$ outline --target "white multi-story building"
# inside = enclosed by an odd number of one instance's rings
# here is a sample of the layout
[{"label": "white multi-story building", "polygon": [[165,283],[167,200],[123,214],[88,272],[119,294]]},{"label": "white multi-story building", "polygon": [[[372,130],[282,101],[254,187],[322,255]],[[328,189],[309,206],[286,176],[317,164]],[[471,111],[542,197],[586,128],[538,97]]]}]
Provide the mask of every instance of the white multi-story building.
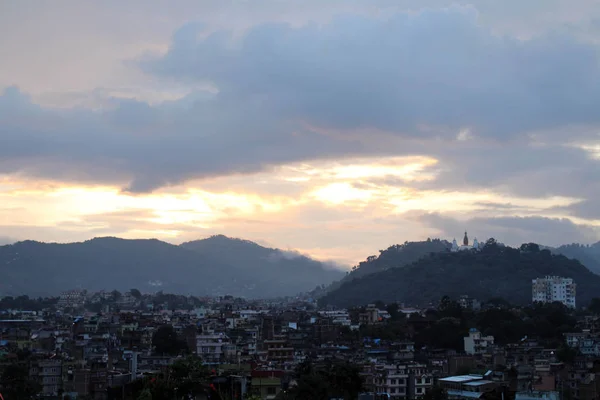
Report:
[{"label": "white multi-story building", "polygon": [[403,399],[407,400],[416,399],[423,397],[427,391],[433,387],[433,377],[427,373],[427,368],[425,364],[412,363],[404,365],[388,365],[380,364],[375,366],[373,381],[377,393],[384,393],[388,394],[390,399]]},{"label": "white multi-story building", "polygon": [[219,363],[223,361],[227,355],[228,345],[230,342],[229,338],[221,333],[219,334],[210,334],[196,335],[196,353],[207,363]]},{"label": "white multi-story building", "polygon": [[547,277],[534,279],[532,281],[532,301],[545,303],[560,302],[568,307],[575,308],[576,304],[576,285],[571,278],[564,278],[556,276],[545,276]]},{"label": "white multi-story building", "polygon": [[470,354],[480,354],[485,353],[488,348],[494,345],[494,336],[484,336],[475,328],[471,328],[469,332],[469,336],[463,338],[464,340],[464,347],[465,353]]}]

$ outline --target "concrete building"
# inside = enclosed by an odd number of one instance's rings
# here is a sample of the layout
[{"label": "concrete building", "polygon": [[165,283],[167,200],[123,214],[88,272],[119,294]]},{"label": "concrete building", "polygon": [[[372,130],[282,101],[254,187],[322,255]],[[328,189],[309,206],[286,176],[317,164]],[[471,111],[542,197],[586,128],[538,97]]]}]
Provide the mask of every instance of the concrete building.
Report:
[{"label": "concrete building", "polygon": [[214,334],[212,335],[196,335],[196,353],[207,363],[219,363],[223,362],[225,355],[224,346],[230,343],[229,338],[223,334]]},{"label": "concrete building", "polygon": [[427,391],[433,387],[433,376],[429,374],[426,365],[417,363],[409,363],[404,365],[400,364],[396,365],[382,364],[376,366],[373,382],[376,392],[389,395],[389,399],[415,399],[423,397]]},{"label": "concrete building", "polygon": [[453,400],[469,400],[481,398],[485,393],[493,391],[499,386],[497,382],[485,379],[485,377],[481,375],[462,375],[458,376],[452,376],[439,379],[438,384],[447,391],[448,399]]},{"label": "concrete building", "polygon": [[462,308],[471,310],[476,311],[481,309],[481,304],[477,299],[469,297],[468,295],[464,295],[459,298],[458,302],[461,307]]},{"label": "concrete building", "polygon": [[576,308],[576,285],[571,278],[564,278],[556,276],[545,276],[547,277],[534,279],[532,281],[532,301],[545,303],[560,302],[566,306],[572,308]]},{"label": "concrete building", "polygon": [[33,379],[41,386],[41,394],[45,396],[56,396],[62,388],[62,360],[58,359],[46,359],[44,360],[39,360],[35,362],[30,366],[29,375]]},{"label": "concrete building", "polygon": [[494,336],[482,336],[481,332],[474,328],[469,330],[469,336],[464,338],[464,347],[465,353],[472,355],[485,353],[488,348],[494,345]]}]

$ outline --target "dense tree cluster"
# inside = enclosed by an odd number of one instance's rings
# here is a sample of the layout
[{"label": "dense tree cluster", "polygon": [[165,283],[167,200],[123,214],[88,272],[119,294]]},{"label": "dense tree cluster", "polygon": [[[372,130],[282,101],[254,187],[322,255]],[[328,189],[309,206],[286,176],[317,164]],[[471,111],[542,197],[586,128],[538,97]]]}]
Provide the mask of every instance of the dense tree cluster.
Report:
[{"label": "dense tree cluster", "polygon": [[162,355],[171,355],[173,356],[188,352],[188,347],[185,341],[178,336],[172,325],[162,325],[154,333],[152,339],[152,343],[155,353]]},{"label": "dense tree cluster", "polygon": [[356,399],[363,388],[363,381],[358,366],[345,362],[335,362],[327,359],[324,364],[316,365],[309,360],[302,363],[296,368],[295,375],[296,384],[286,392],[279,395],[278,399],[295,400],[303,400],[310,399],[314,400],[345,399],[351,400]]},{"label": "dense tree cluster", "polygon": [[444,240],[436,239],[428,239],[427,241],[415,242],[406,242],[402,244],[393,245],[384,250],[380,250],[378,256],[372,255],[352,268],[352,270],[346,279],[355,279],[369,274],[386,270],[390,268],[401,267],[412,263],[427,255],[434,253],[445,252],[451,247],[450,243]]},{"label": "dense tree cluster", "polygon": [[25,294],[17,297],[7,296],[0,299],[0,310],[17,310],[40,311],[44,309],[54,309],[58,301],[58,297],[48,297],[44,298],[40,297],[36,298],[31,298]]},{"label": "dense tree cluster", "polygon": [[[413,340],[417,348],[453,349],[462,352],[464,348],[463,338],[468,335],[469,329],[476,328],[484,334],[494,336],[495,342],[501,345],[518,342],[526,336],[536,338],[549,347],[560,348],[564,345],[564,333],[578,331],[577,321],[574,310],[569,309],[560,303],[542,304],[537,303],[527,307],[517,307],[509,305],[508,302],[497,299],[485,304],[483,310],[475,311],[462,309],[458,303],[445,295],[435,308],[428,309],[424,315],[412,314],[407,318],[399,316],[380,323],[369,325],[361,325],[358,331],[342,330],[339,338],[359,343],[370,337],[388,341]],[[364,306],[349,310],[351,314],[357,314],[364,310]],[[566,358],[571,355],[565,352]]]}]

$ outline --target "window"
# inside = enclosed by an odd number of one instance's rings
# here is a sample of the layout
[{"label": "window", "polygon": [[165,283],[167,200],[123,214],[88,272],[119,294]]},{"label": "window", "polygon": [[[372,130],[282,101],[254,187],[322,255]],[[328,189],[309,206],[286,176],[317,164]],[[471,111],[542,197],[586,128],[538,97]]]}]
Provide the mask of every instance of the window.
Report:
[{"label": "window", "polygon": [[276,393],[276,388],[274,387],[268,387],[267,390],[267,394],[270,395],[275,395]]},{"label": "window", "polygon": [[419,388],[421,387],[417,388],[416,389],[416,393],[419,394],[423,393],[423,388]]},{"label": "window", "polygon": [[391,384],[394,385],[396,384],[396,379],[391,379]]}]

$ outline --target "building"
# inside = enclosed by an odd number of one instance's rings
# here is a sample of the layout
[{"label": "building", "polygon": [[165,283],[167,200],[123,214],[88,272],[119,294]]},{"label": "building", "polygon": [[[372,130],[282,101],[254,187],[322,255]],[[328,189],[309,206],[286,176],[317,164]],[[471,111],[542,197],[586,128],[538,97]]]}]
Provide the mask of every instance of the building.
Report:
[{"label": "building", "polygon": [[486,393],[494,391],[499,386],[497,382],[485,379],[485,377],[481,375],[462,375],[458,376],[452,376],[439,379],[438,384],[447,391],[448,399],[453,400],[469,400],[481,398]]},{"label": "building", "polygon": [[461,308],[476,311],[481,309],[481,304],[477,299],[469,297],[468,295],[464,295],[459,298],[458,302],[461,307]]},{"label": "building", "polygon": [[62,292],[59,298],[57,305],[62,308],[67,307],[78,307],[82,306],[85,302],[86,298],[86,290],[71,290]]},{"label": "building", "polygon": [[463,244],[460,246],[458,246],[456,239],[453,239],[451,250],[453,252],[463,251],[470,250],[479,250],[482,246],[482,244],[478,242],[477,238],[474,239],[472,244],[469,244],[469,239],[466,230],[464,236],[463,240]]},{"label": "building", "polygon": [[434,380],[432,375],[428,374],[426,365],[417,363],[410,363],[405,365],[399,364],[395,365],[381,364],[375,366],[375,371],[373,382],[377,393],[389,395],[389,399],[416,399],[424,396],[426,392],[432,388]]},{"label": "building", "polygon": [[214,363],[218,364],[223,362],[225,358],[225,346],[231,342],[225,334],[209,334],[205,335],[196,335],[196,352],[205,362],[210,364]]},{"label": "building", "polygon": [[41,386],[41,394],[45,396],[56,396],[62,388],[62,360],[58,359],[46,359],[33,362],[29,371],[30,378],[36,381]]},{"label": "building", "polygon": [[570,308],[575,308],[576,304],[576,285],[571,278],[564,278],[556,276],[545,276],[547,277],[534,279],[532,281],[532,301],[546,303],[559,302]]},{"label": "building", "polygon": [[374,304],[370,304],[366,307],[365,311],[360,313],[359,316],[359,322],[362,326],[363,325],[373,324],[382,320],[379,315],[379,311]]},{"label": "building", "polygon": [[465,353],[472,355],[475,354],[481,354],[486,352],[486,350],[494,344],[494,336],[482,336],[481,332],[474,328],[471,328],[469,332],[469,336],[464,338],[464,345]]}]

